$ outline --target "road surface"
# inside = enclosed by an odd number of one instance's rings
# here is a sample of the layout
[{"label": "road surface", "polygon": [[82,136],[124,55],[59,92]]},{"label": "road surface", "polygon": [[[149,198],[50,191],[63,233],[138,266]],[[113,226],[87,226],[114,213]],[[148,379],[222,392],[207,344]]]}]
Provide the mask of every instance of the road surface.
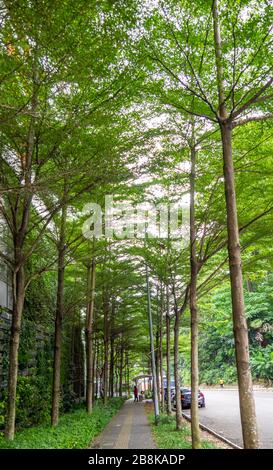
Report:
[{"label": "road surface", "polygon": [[[243,446],[240,418],[238,394],[238,390],[222,390],[203,390],[206,401],[206,408],[200,409],[200,422],[214,430],[239,446]],[[255,391],[254,393],[259,430],[261,448],[273,448],[273,391]],[[188,415],[190,410],[184,410]]]}]

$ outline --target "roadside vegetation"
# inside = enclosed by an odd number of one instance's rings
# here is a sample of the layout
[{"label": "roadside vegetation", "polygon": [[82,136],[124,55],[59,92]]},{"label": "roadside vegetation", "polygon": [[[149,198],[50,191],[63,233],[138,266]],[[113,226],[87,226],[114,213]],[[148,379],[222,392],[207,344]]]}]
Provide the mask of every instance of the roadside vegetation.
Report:
[{"label": "roadside vegetation", "polygon": [[26,429],[17,432],[14,440],[7,442],[3,435],[0,436],[0,448],[19,449],[83,449],[89,447],[96,436],[100,433],[123,404],[124,398],[113,398],[105,406],[100,400],[94,404],[93,411],[91,417],[87,414],[83,406],[79,407],[72,412],[68,412],[60,417],[59,427],[55,428],[50,426],[50,421],[44,424]]},{"label": "roadside vegetation", "polygon": [[[152,427],[152,432],[156,445],[158,449],[188,449],[192,448],[191,437],[191,429],[190,424],[185,419],[180,430],[176,430],[175,425],[175,416],[171,416],[163,413],[160,417],[159,423],[156,425],[154,421],[154,412],[149,406],[147,409],[148,415],[148,419]],[[207,439],[203,437],[201,432],[201,449],[212,449],[221,448],[225,447],[218,440],[218,444]]]}]

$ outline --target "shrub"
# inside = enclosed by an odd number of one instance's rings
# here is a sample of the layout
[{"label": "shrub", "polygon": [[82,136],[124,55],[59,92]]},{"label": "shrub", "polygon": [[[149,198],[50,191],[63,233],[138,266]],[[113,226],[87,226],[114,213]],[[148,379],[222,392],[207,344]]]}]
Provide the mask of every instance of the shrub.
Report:
[{"label": "shrub", "polygon": [[48,449],[74,449],[86,448],[92,441],[103,429],[123,404],[125,398],[113,398],[105,405],[100,401],[95,403],[92,414],[88,415],[83,407],[70,413],[67,413],[60,417],[59,425],[53,428],[48,424],[44,424],[19,431],[16,435],[14,441],[8,441],[0,436],[0,448],[29,449],[27,448],[39,449],[43,448]]},{"label": "shrub", "polygon": [[[18,378],[16,402],[16,424],[17,428],[28,427],[44,422],[50,416],[50,399],[51,393],[49,385],[44,381],[43,377],[33,376],[19,376]],[[7,394],[6,391],[2,393],[2,398],[0,402],[0,425],[3,430],[4,425],[6,410]]]},{"label": "shrub", "polygon": [[257,350],[252,351],[251,360],[251,364],[252,368],[253,376],[258,379],[262,379],[266,380],[270,384],[273,379],[273,353],[272,346],[268,346],[268,347]]}]

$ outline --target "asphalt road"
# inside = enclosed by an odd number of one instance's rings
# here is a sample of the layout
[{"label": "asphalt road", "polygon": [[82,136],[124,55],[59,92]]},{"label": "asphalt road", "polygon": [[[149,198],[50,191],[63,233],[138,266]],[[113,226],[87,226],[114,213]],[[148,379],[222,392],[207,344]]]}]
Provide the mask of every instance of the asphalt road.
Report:
[{"label": "asphalt road", "polygon": [[[200,422],[214,430],[239,446],[243,445],[240,419],[238,393],[237,390],[224,390],[203,390],[206,401],[206,407],[200,409]],[[260,439],[260,446],[263,448],[273,448],[273,391],[254,391]],[[190,410],[183,410],[188,414]]]}]

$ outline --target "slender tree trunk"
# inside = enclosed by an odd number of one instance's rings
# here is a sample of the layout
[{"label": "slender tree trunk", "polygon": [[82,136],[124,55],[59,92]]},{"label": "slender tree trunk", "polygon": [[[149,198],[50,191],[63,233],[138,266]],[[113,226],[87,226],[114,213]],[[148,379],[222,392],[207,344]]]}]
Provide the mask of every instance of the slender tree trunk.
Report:
[{"label": "slender tree trunk", "polygon": [[213,5],[214,40],[217,72],[219,103],[219,122],[221,133],[223,154],[224,168],[225,192],[227,215],[228,247],[232,303],[233,325],[234,330],[236,362],[238,380],[239,396],[244,448],[259,448],[259,443],[256,415],[249,359],[249,345],[247,324],[245,313],[240,245],[236,197],[234,172],[232,150],[232,123],[229,117],[226,109],[224,87],[224,76],[222,64],[222,50],[220,25],[218,4],[218,0],[214,0]]},{"label": "slender tree trunk", "polygon": [[157,318],[157,322],[156,339],[156,349],[155,353],[156,369],[156,379],[157,385],[158,403],[160,404],[161,399],[160,398],[160,364],[159,345],[159,339],[160,335],[159,326],[159,318]]},{"label": "slender tree trunk", "polygon": [[170,415],[172,411],[171,402],[171,319],[169,313],[169,287],[167,284],[166,295],[167,310],[166,313],[166,358],[167,380],[167,413]]},{"label": "slender tree trunk", "polygon": [[96,398],[96,393],[95,384],[96,376],[97,358],[97,348],[95,340],[93,338],[93,348],[94,352],[93,357],[93,366],[92,383],[92,401],[94,402]]},{"label": "slender tree trunk", "polygon": [[252,292],[254,292],[253,285],[252,281],[248,278],[247,279],[247,289],[249,293]]},{"label": "slender tree trunk", "polygon": [[232,155],[231,126],[229,123],[221,125],[221,131],[223,146],[225,187],[227,214],[228,240],[229,263],[232,299],[233,326],[234,330],[236,359],[238,382],[241,419],[244,444],[245,448],[259,448],[258,433],[256,415],[249,356],[249,346],[248,331],[245,313],[241,259],[237,211],[233,164]]},{"label": "slender tree trunk", "polygon": [[57,300],[55,322],[54,356],[53,371],[52,403],[51,416],[51,426],[58,426],[59,416],[59,407],[61,383],[61,357],[62,335],[62,324],[64,312],[64,286],[65,264],[65,235],[66,213],[66,205],[64,204],[62,208],[61,224],[60,229],[60,237],[58,245],[58,271],[57,294]]},{"label": "slender tree trunk", "polygon": [[115,335],[111,334],[110,345],[110,364],[109,381],[109,385],[110,397],[113,397],[114,395],[114,367],[115,345],[114,336]]},{"label": "slender tree trunk", "polygon": [[104,404],[106,404],[107,403],[109,387],[109,301],[108,297],[107,297],[104,302],[104,373],[103,377],[104,395]]},{"label": "slender tree trunk", "polygon": [[164,398],[164,387],[163,368],[163,335],[162,316],[161,319],[160,333],[159,344],[159,362],[160,382],[160,398],[161,402],[162,412],[164,412],[165,405]]},{"label": "slender tree trunk", "polygon": [[167,413],[170,415],[172,411],[171,402],[171,336],[171,327],[170,322],[171,322],[169,314],[167,314],[166,317],[166,359],[167,379]]},{"label": "slender tree trunk", "polygon": [[113,298],[112,305],[111,314],[110,325],[111,329],[110,334],[110,362],[109,381],[109,393],[110,397],[114,397],[114,378],[115,358],[115,301]]},{"label": "slender tree trunk", "polygon": [[7,414],[5,433],[5,437],[11,440],[14,438],[15,428],[16,406],[16,393],[17,387],[18,365],[18,353],[20,336],[21,324],[25,292],[25,281],[24,268],[22,265],[13,276],[13,302],[12,321],[10,337],[9,362],[8,387]]},{"label": "slender tree trunk", "polygon": [[88,301],[87,301],[86,324],[86,375],[87,379],[86,400],[86,409],[89,415],[92,413],[93,403],[93,377],[94,373],[93,368],[93,326],[94,312],[95,290],[95,283],[96,269],[94,256],[91,263],[88,267],[88,278],[87,295]]},{"label": "slender tree trunk", "polygon": [[130,393],[130,377],[129,362],[129,358],[128,351],[127,349],[125,354],[126,360],[126,393],[128,397]]},{"label": "slender tree trunk", "polygon": [[82,329],[80,325],[80,319],[77,319],[77,323],[73,324],[71,331],[72,339],[73,337],[71,352],[71,360],[72,382],[72,388],[73,392],[81,403],[82,393],[84,389],[82,381],[83,375],[83,370],[82,366],[83,362],[83,355],[84,353],[82,345]]},{"label": "slender tree trunk", "polygon": [[180,313],[177,308],[175,314],[174,337],[174,374],[175,384],[176,406],[176,429],[181,430],[183,422],[182,414],[181,395],[180,386],[181,388],[180,382],[179,359],[179,341],[180,329],[181,317]]},{"label": "slender tree trunk", "polygon": [[191,424],[192,446],[195,450],[201,448],[199,421],[198,395],[199,381],[198,348],[198,321],[197,296],[197,283],[198,267],[196,253],[196,241],[195,218],[195,178],[196,156],[196,151],[195,147],[191,147],[191,164],[190,187],[190,266],[191,270],[190,293],[191,332]]},{"label": "slender tree trunk", "polygon": [[98,338],[97,342],[96,365],[96,390],[95,395],[97,400],[99,397],[99,387],[100,377],[99,373],[100,367],[100,345],[99,340]]},{"label": "slender tree trunk", "polygon": [[122,397],[123,387],[123,368],[124,352],[123,337],[121,337],[120,352],[120,356],[119,373],[119,396]]},{"label": "slender tree trunk", "polygon": [[163,292],[162,281],[161,284],[161,293],[160,298],[161,296],[160,309],[160,314],[159,335],[159,352],[158,350],[159,358],[159,368],[160,380],[160,384],[159,388],[160,392],[159,392],[162,410],[163,413],[164,411],[165,406],[164,397],[164,389],[163,368]]},{"label": "slender tree trunk", "polygon": [[159,412],[158,393],[157,389],[156,370],[155,358],[154,349],[153,326],[152,318],[151,303],[149,276],[148,266],[146,264],[146,277],[147,299],[147,308],[149,328],[150,345],[152,378],[153,378],[153,397],[154,405],[155,419],[155,423],[158,424],[159,418]]},{"label": "slender tree trunk", "polygon": [[18,200],[13,208],[13,216],[14,220],[13,227],[14,232],[13,237],[14,263],[13,278],[12,282],[13,294],[12,322],[10,336],[9,363],[8,382],[7,413],[5,431],[5,437],[10,440],[14,440],[16,412],[16,400],[18,369],[18,356],[22,318],[25,295],[25,263],[23,250],[29,224],[30,212],[33,195],[32,188],[29,187],[32,181],[32,161],[35,148],[35,138],[36,132],[35,127],[36,121],[35,114],[39,105],[38,100],[38,92],[39,88],[38,81],[38,74],[36,52],[34,49],[32,69],[32,87],[31,110],[33,114],[30,119],[26,141],[26,150],[25,159],[21,161],[21,167],[25,188],[21,193]]}]

